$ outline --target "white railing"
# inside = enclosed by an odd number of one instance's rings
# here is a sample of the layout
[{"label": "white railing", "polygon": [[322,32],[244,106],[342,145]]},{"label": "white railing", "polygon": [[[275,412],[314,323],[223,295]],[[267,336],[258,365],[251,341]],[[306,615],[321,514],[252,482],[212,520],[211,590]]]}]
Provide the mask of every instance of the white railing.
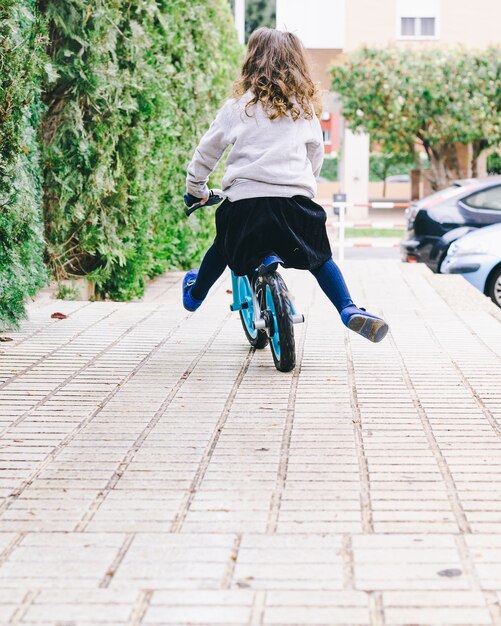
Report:
[{"label": "white railing", "polygon": [[320,199],[316,202],[325,208],[332,208],[334,212],[338,217],[338,221],[331,224],[334,227],[338,229],[338,261],[344,261],[345,249],[345,231],[347,227],[354,228],[403,228],[405,223],[392,224],[382,223],[352,222],[346,223],[346,209],[351,208],[393,209],[402,209],[410,207],[410,203],[400,202],[391,202],[387,201],[371,202],[366,204],[354,203],[349,203],[340,198],[342,194],[334,194],[333,200]]}]

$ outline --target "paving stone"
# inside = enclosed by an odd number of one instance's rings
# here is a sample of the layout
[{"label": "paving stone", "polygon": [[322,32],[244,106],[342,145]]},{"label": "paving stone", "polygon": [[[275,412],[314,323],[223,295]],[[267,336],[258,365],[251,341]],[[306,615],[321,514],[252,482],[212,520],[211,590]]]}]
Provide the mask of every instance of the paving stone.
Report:
[{"label": "paving stone", "polygon": [[205,606],[201,607],[193,606],[185,606],[181,607],[171,606],[167,609],[160,607],[151,606],[148,610],[143,621],[144,624],[190,624],[204,626],[226,624],[230,626],[246,626],[249,622],[250,615],[251,611],[250,607],[240,606]]},{"label": "paving stone", "polygon": [[445,626],[460,626],[474,624],[477,626],[492,624],[491,617],[487,609],[463,607],[459,608],[445,607],[421,608],[385,608],[385,621],[388,626],[405,626],[412,623],[421,624],[439,624]]},{"label": "paving stone", "polygon": [[299,367],[289,375],[276,372],[268,350],[250,353],[237,316],[228,313],[227,275],[217,284],[200,313],[186,314],[179,300],[181,273],[170,273],[151,283],[142,302],[59,303],[69,319],[57,323],[49,318],[54,303],[32,304],[29,318],[4,346],[0,370],[0,622],[45,625],[190,624],[300,626],[422,625],[473,626],[501,623],[501,435],[500,313],[460,277],[432,275],[425,267],[378,261],[345,263],[344,270],[355,300],[388,318],[392,334],[377,347],[346,331],[309,273],[282,272],[309,324],[295,327]]},{"label": "paving stone", "polygon": [[263,624],[277,626],[289,625],[328,626],[350,626],[369,625],[370,621],[368,609],[333,606],[328,608],[322,607],[308,607],[295,606],[291,607],[271,607],[265,609],[263,620]]}]

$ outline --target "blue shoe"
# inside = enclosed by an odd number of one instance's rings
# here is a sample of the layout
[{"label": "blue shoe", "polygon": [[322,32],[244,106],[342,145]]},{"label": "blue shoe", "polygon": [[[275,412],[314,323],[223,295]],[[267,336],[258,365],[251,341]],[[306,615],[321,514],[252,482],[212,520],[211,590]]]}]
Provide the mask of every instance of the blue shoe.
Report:
[{"label": "blue shoe", "polygon": [[341,312],[341,317],[342,321],[346,327],[373,342],[377,343],[383,340],[389,329],[387,323],[382,319],[376,316],[366,312],[365,308],[359,308],[353,305],[344,308]]},{"label": "blue shoe", "polygon": [[198,273],[198,270],[189,270],[186,274],[183,280],[183,305],[186,310],[193,312],[197,310],[201,304],[202,304],[203,300],[197,300],[190,295],[191,287],[195,284]]}]

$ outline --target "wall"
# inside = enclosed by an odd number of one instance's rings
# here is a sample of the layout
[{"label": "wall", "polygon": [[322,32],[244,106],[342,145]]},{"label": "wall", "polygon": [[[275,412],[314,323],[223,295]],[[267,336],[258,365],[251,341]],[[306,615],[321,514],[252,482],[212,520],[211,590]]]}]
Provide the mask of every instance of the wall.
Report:
[{"label": "wall", "polygon": [[[383,199],[383,182],[369,182],[369,197],[371,201],[383,200],[408,202],[410,198],[410,183],[387,183],[386,195]],[[332,198],[332,194],[340,191],[340,182],[326,182],[318,184],[317,199],[326,200],[330,201]]]},{"label": "wall", "polygon": [[395,38],[396,10],[395,0],[349,0],[346,7],[345,38],[345,50],[350,51],[363,45],[380,47],[387,44],[390,40]]},{"label": "wall", "polygon": [[341,53],[341,49],[310,49],[307,49],[308,60],[314,82],[319,83],[322,89],[330,91],[331,81],[330,75],[328,70],[334,63],[337,56]]},{"label": "wall", "polygon": [[[501,43],[501,0],[420,0],[315,0],[308,0],[308,10],[305,9],[305,0],[277,0],[277,28],[294,32],[302,39],[306,47],[313,50],[322,50],[321,57],[327,57],[337,50],[343,49],[349,51],[364,45],[379,47],[391,44],[401,47],[419,47],[433,45],[455,45],[460,44],[475,48]],[[416,41],[397,39],[397,23],[400,12],[406,14],[415,3],[415,16],[433,13],[433,7],[437,5],[438,39]]]},{"label": "wall", "polygon": [[339,151],[340,143],[340,113],[330,113],[328,119],[320,119],[322,130],[325,131],[330,131],[330,142],[324,144],[326,154]]},{"label": "wall", "polygon": [[[501,4],[500,0],[479,0],[472,2],[465,0],[439,0],[438,19],[438,38],[433,40],[424,40],[416,41],[397,39],[398,0],[351,0],[346,3],[345,14],[346,19],[344,40],[345,50],[349,51],[364,45],[378,47],[390,44],[400,47],[417,47],[443,45],[463,45],[470,48],[481,48],[501,43]],[[416,15],[420,14],[421,3],[417,3]]]},{"label": "wall", "polygon": [[308,0],[307,4],[304,0],[277,0],[277,29],[292,31],[299,36],[307,48],[321,48],[328,49],[344,47],[344,20],[345,4],[350,4],[351,0],[345,3],[345,0]]},{"label": "wall", "polygon": [[467,47],[476,48],[482,48],[491,45],[501,45],[501,0],[475,0],[475,2],[469,2],[454,0],[441,0],[442,8],[441,33],[440,44],[449,45],[460,43]]}]

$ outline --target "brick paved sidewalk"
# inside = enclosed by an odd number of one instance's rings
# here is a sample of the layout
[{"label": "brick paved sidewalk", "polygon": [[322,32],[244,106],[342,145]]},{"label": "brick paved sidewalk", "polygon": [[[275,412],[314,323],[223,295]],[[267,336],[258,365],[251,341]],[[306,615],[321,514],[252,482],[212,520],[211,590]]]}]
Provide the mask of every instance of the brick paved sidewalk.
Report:
[{"label": "brick paved sidewalk", "polygon": [[[391,338],[376,346],[344,330],[326,299],[306,273],[284,273],[308,322],[297,330],[298,366],[293,374],[276,373],[269,351],[252,353],[246,345],[237,315],[229,313],[228,280],[221,283],[202,311],[190,316],[180,306],[180,274],[170,274],[154,283],[141,303],[42,302],[31,308],[30,318],[11,343],[0,343],[0,496],[0,623],[46,625],[300,625],[464,625],[501,624],[501,312],[458,276],[433,276],[425,267],[374,261],[346,263],[347,278],[358,302],[384,314],[392,326]],[[49,318],[54,310],[69,314],[64,321]]]}]

